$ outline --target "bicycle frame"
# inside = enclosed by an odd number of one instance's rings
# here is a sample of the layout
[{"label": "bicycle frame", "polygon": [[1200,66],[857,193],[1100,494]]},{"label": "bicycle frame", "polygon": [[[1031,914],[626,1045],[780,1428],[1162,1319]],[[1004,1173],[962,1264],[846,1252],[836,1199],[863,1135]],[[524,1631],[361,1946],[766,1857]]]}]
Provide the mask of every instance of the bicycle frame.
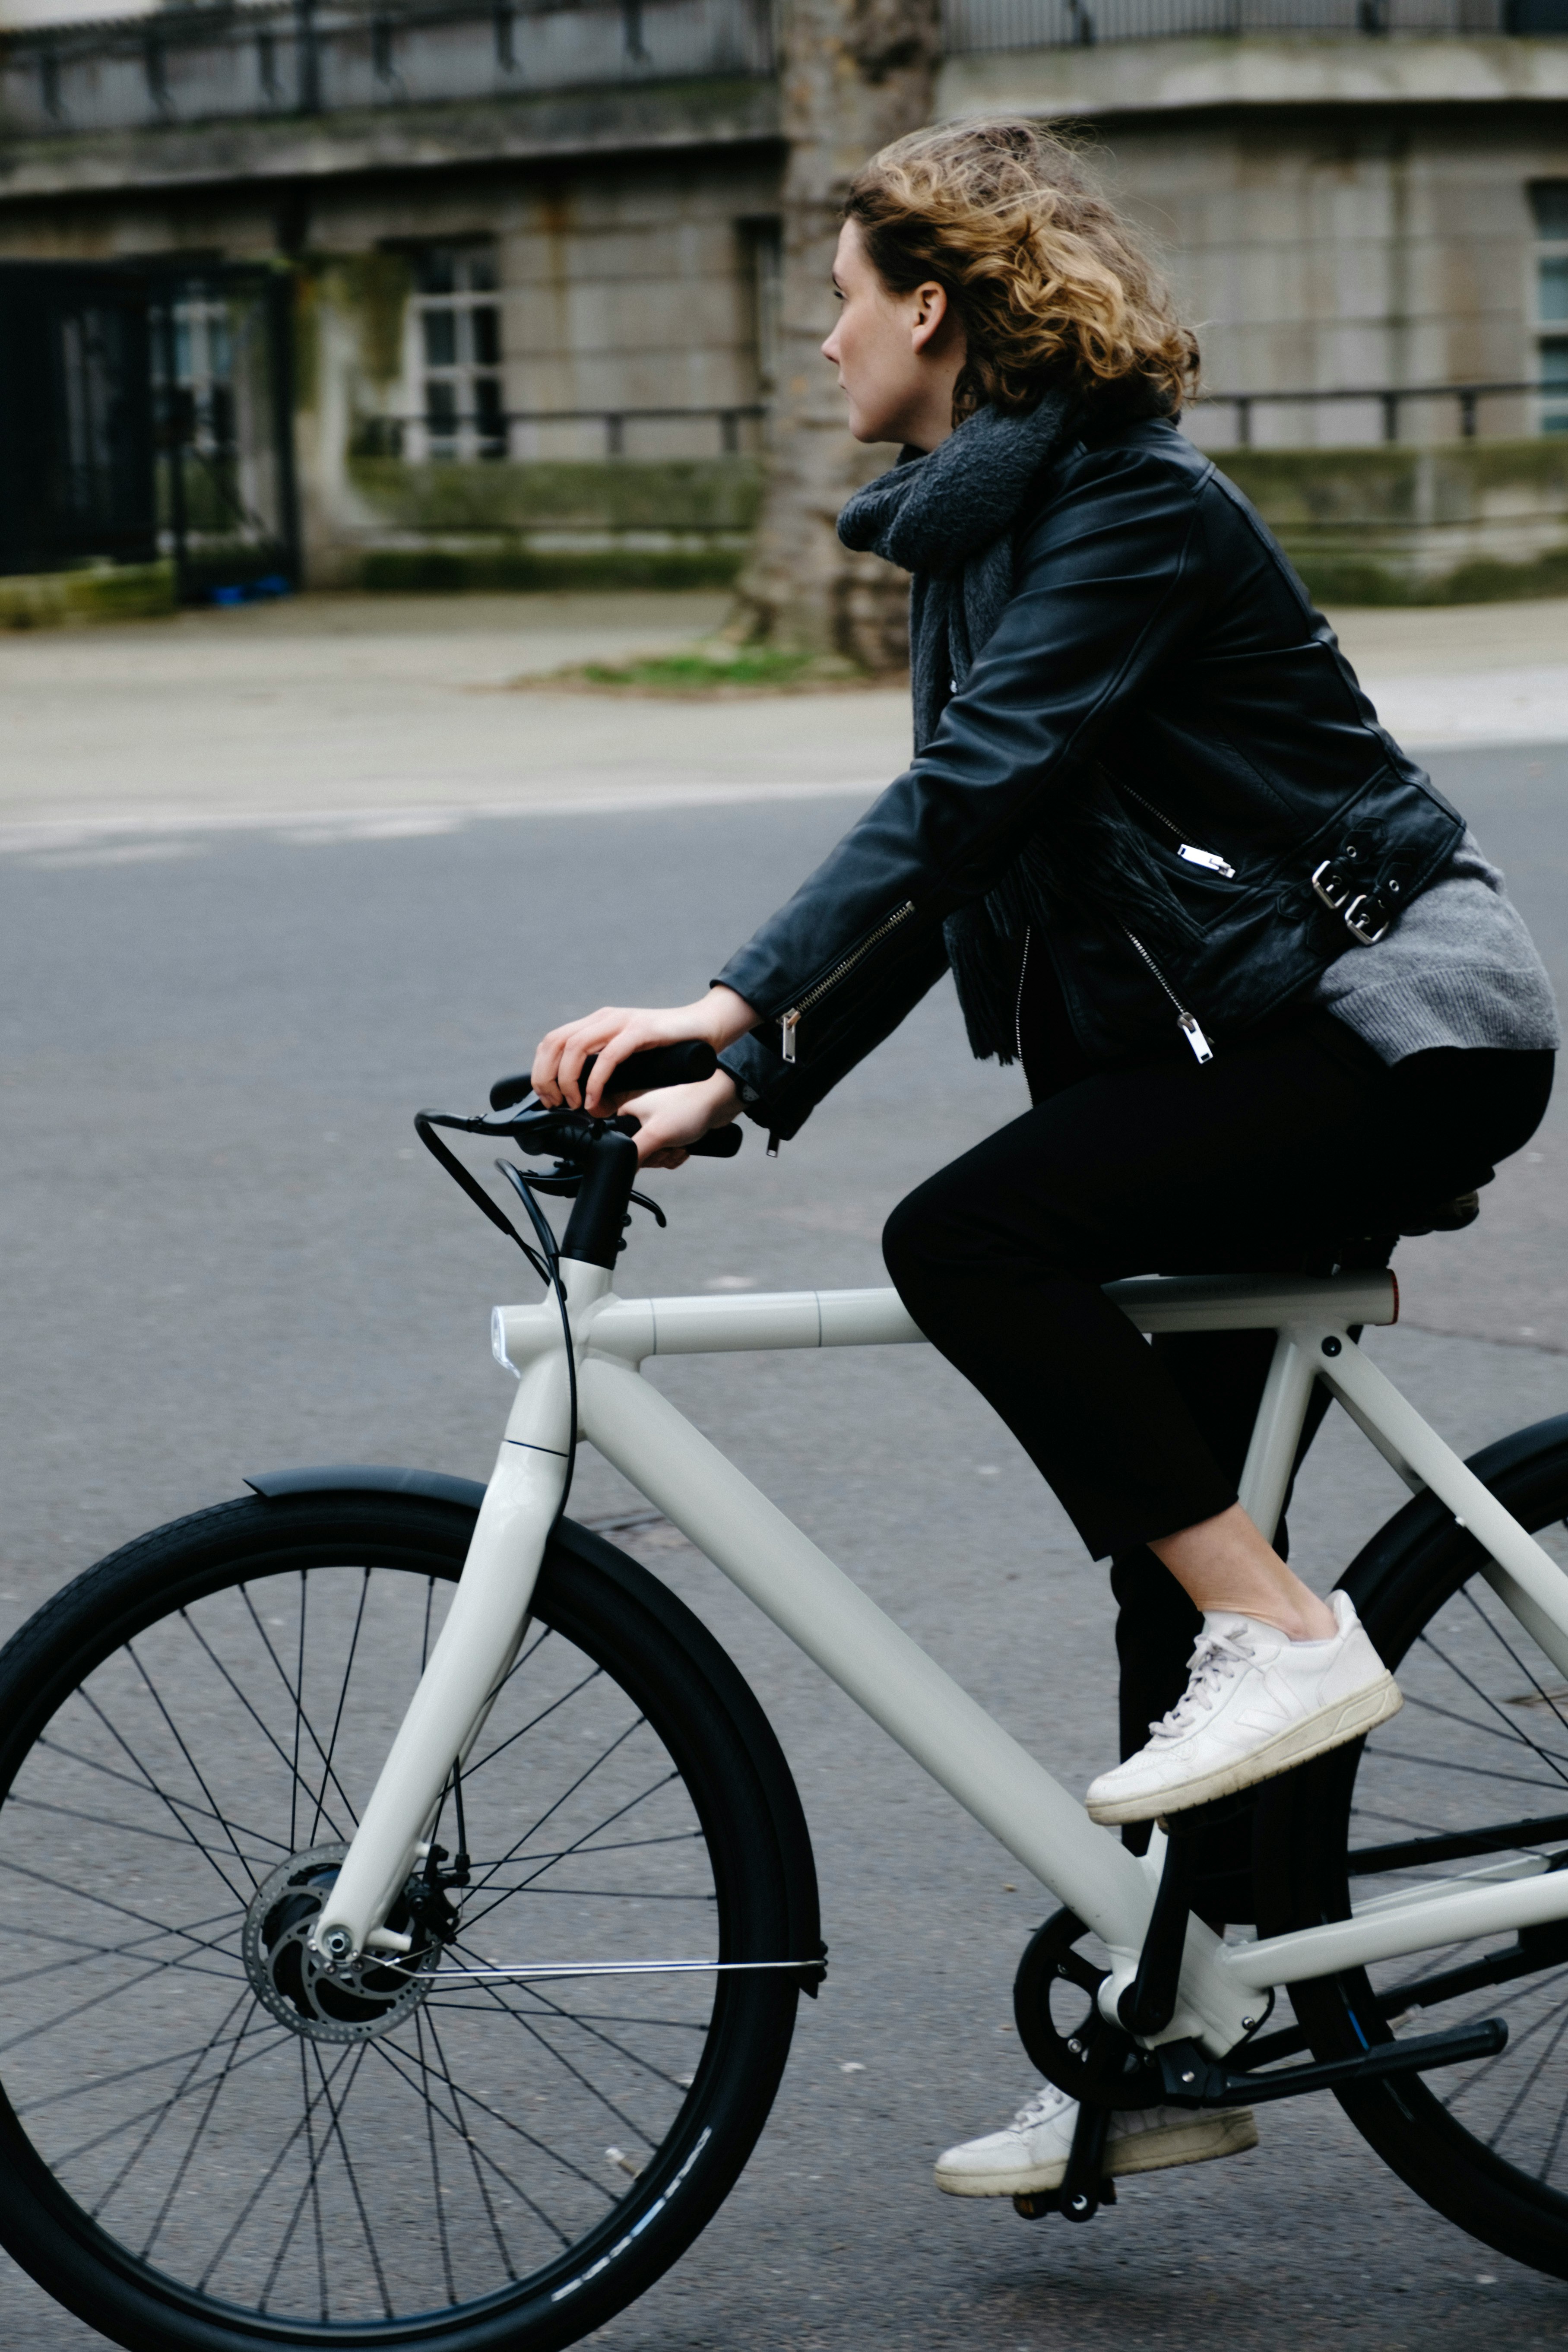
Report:
[{"label": "bicycle frame", "polygon": [[[891,1289],[632,1300],[616,1297],[602,1267],[567,1259],[563,1265],[575,1361],[579,1437],[591,1443],[1014,1856],[1103,1938],[1113,1962],[1100,2000],[1109,2020],[1135,1973],[1159,1876],[1162,1839],[1142,1861],[1132,1855],[640,1375],[647,1359],[678,1354],[913,1343],[922,1339]],[[493,1350],[520,1379],[517,1394],[448,1617],[361,1822],[315,1937],[328,1958],[411,1947],[382,1925],[429,1836],[455,1762],[468,1753],[525,1632],[534,1581],[564,1491],[570,1448],[571,1381],[557,1301],[494,1310]],[[1240,1486],[1242,1502],[1266,1535],[1278,1524],[1314,1380],[1320,1378],[1414,1491],[1431,1490],[1485,1549],[1483,1572],[1505,1607],[1568,1677],[1568,1579],[1361,1350],[1351,1331],[1396,1320],[1398,1293],[1390,1273],[1318,1279],[1271,1276],[1147,1277],[1108,1287],[1142,1332],[1272,1328],[1279,1336]],[[1175,2015],[1151,2043],[1194,2036],[1220,2058],[1254,2029],[1273,1987],[1568,1916],[1568,1876],[1537,1856],[1516,1856],[1359,1905],[1350,1919],[1229,1946],[1195,1917],[1189,1924]]]}]

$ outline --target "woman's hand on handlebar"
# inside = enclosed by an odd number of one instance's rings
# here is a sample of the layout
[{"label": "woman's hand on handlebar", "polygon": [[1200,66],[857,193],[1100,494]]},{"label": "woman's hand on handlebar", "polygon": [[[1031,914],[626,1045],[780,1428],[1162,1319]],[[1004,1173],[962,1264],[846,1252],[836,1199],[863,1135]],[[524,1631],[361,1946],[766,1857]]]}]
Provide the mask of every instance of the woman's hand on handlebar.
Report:
[{"label": "woman's hand on handlebar", "polygon": [[636,1139],[640,1166],[678,1169],[688,1159],[688,1147],[710,1129],[730,1124],[739,1113],[740,1102],[734,1081],[721,1069],[708,1080],[639,1094],[615,1102],[615,1108],[637,1118],[640,1124]]},{"label": "woman's hand on handlebar", "polygon": [[[667,1089],[637,1098],[650,1107],[646,1116],[630,1102],[614,1105],[613,1072],[621,1061],[637,1051],[700,1038],[719,1052],[754,1027],[760,1016],[745,1000],[726,987],[713,987],[705,998],[684,1007],[659,1009],[607,1007],[551,1031],[539,1045],[532,1065],[531,1082],[541,1100],[552,1108],[563,1104],[605,1116],[612,1107],[631,1110],[647,1125],[654,1116],[651,1107],[684,1096],[696,1097],[719,1082]],[[584,1097],[579,1082],[583,1065],[591,1055],[597,1056]],[[722,1118],[708,1118],[689,1131],[689,1139],[712,1125],[726,1123]]]}]

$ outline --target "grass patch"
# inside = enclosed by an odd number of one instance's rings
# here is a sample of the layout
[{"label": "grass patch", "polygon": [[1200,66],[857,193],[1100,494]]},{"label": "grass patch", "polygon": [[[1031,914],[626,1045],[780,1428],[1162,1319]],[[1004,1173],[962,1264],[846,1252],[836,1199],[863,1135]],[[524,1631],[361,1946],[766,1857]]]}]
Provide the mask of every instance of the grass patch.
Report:
[{"label": "grass patch", "polygon": [[532,690],[588,692],[701,699],[828,690],[888,683],[846,659],[757,645],[729,647],[720,645],[665,655],[637,657],[620,664],[589,662],[544,676],[525,677],[513,681],[518,687]]}]

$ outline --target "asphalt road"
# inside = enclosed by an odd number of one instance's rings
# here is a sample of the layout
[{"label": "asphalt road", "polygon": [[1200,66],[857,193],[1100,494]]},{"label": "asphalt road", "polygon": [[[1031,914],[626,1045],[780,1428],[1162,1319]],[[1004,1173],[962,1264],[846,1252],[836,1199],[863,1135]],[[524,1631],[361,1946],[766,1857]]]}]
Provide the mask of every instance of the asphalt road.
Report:
[{"label": "asphalt road", "polygon": [[[9,1631],[65,1579],[140,1529],[238,1489],[243,1472],[297,1461],[404,1461],[485,1475],[510,1391],[487,1349],[489,1304],[533,1286],[412,1140],[416,1105],[469,1106],[547,1024],[595,1000],[689,993],[836,835],[853,803],[821,800],[603,816],[478,817],[430,838],[281,838],[264,829],[26,851],[0,861],[0,1218],[7,1307],[0,1374],[0,1630]],[[816,1843],[834,1975],[820,2002],[805,2005],[776,2116],[739,2190],[683,2265],[595,2340],[620,2352],[911,2352],[961,2343],[977,2352],[1141,2352],[1220,2330],[1233,2345],[1467,2347],[1481,2327],[1521,2348],[1561,2342],[1568,2291],[1495,2256],[1419,2207],[1325,2102],[1269,2110],[1258,2155],[1136,2184],[1088,2231],[936,2197],[928,2167],[944,2143],[1004,2120],[1030,2081],[1009,2026],[1011,1971],[1047,1897],[669,1531],[625,1538],[710,1620],[765,1698],[795,1769]],[[1100,1579],[1005,1432],[926,1350],[672,1364],[658,1375],[701,1426],[1072,1786],[1111,1753],[1110,1607]],[[1022,1105],[1019,1080],[968,1061],[951,996],[940,991],[774,1163],[752,1137],[740,1161],[654,1179],[672,1230],[638,1229],[622,1285],[631,1292],[877,1282],[880,1221],[904,1189]],[[1474,1234],[1409,1245],[1401,1261],[1408,1318],[1376,1350],[1421,1407],[1464,1448],[1568,1404],[1568,1255],[1561,1180],[1568,1108],[1493,1187]],[[1510,877],[1568,999],[1568,749],[1520,747],[1432,762]],[[1297,1559],[1323,1584],[1404,1493],[1349,1428],[1330,1423],[1296,1512]],[[98,2340],[0,2266],[0,2339],[10,2352],[60,2352]],[[581,1466],[577,1512],[613,1517],[631,1498],[592,1456]]]}]

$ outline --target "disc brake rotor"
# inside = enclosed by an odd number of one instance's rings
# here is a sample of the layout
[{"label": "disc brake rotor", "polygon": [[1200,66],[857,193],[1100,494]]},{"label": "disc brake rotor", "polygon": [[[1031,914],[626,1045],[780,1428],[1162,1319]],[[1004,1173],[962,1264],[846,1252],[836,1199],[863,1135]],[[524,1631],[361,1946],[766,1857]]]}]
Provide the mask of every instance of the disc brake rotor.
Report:
[{"label": "disc brake rotor", "polygon": [[[247,1910],[243,1935],[243,1957],[251,1985],[266,2008],[291,2030],[319,2041],[339,2043],[363,2041],[393,2029],[426,1997],[435,1954],[428,1948],[402,1956],[364,1955],[342,1968],[331,1967],[310,1948],[310,1938],[348,1850],[344,1843],[337,1843],[312,1847],[284,1863],[260,1885]],[[396,1910],[388,1924],[405,1925]]]}]

